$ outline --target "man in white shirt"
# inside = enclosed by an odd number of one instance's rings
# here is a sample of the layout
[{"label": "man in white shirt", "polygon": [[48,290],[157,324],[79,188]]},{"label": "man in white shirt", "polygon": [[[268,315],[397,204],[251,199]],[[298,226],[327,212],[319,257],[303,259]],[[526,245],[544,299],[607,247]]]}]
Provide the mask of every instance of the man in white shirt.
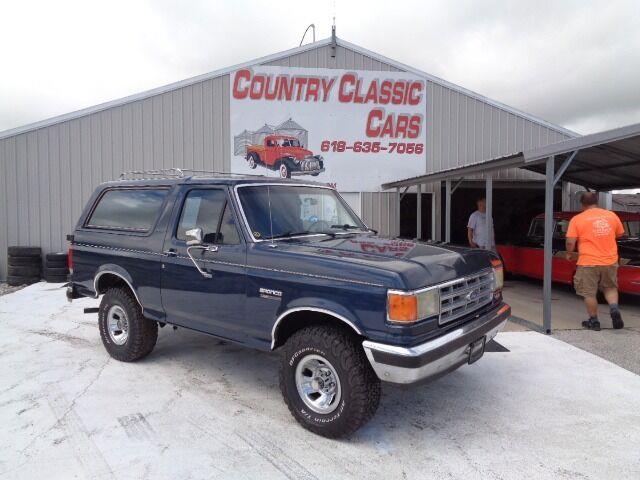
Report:
[{"label": "man in white shirt", "polygon": [[490,239],[487,241],[486,218],[486,202],[484,196],[476,201],[477,206],[477,210],[470,215],[467,228],[468,238],[469,245],[474,248],[493,249],[495,245],[493,227],[493,223],[492,221]]}]

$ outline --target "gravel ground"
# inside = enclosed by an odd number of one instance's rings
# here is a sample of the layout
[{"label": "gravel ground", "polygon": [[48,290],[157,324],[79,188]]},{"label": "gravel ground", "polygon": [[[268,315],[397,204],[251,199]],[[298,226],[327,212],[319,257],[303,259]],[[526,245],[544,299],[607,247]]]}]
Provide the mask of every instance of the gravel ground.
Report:
[{"label": "gravel ground", "polygon": [[24,288],[24,286],[10,286],[6,283],[2,282],[0,282],[0,296],[8,294]]},{"label": "gravel ground", "polygon": [[566,342],[574,346],[605,359],[623,368],[640,375],[640,328],[625,328],[620,330],[604,329],[598,332],[583,330],[565,330],[553,332],[553,337]]}]

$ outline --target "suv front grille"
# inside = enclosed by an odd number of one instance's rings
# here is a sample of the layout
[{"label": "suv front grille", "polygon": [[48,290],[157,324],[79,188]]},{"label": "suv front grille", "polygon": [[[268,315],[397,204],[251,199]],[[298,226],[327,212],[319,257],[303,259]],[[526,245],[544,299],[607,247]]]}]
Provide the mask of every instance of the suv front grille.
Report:
[{"label": "suv front grille", "polygon": [[490,269],[469,276],[446,283],[439,288],[441,305],[439,320],[439,325],[443,325],[449,323],[474,311],[491,302],[493,295],[492,285],[494,272]]}]

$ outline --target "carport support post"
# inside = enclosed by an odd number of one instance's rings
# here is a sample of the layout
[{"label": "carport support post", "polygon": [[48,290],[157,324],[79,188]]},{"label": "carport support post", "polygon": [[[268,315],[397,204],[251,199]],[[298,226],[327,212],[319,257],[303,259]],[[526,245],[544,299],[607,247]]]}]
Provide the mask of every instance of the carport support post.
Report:
[{"label": "carport support post", "polygon": [[493,193],[493,187],[492,177],[491,173],[487,173],[486,182],[485,202],[486,206],[486,219],[485,223],[487,244],[486,248],[489,249],[493,246],[491,241],[493,228],[492,223],[492,215]]},{"label": "carport support post", "polygon": [[451,180],[446,180],[445,186],[446,184],[445,209],[445,242],[450,244],[451,238],[451,193]]},{"label": "carport support post", "polygon": [[417,227],[416,236],[417,240],[422,238],[422,204],[421,200],[422,190],[422,185],[418,183],[417,188],[417,222],[416,229]]},{"label": "carport support post", "polygon": [[399,237],[400,235],[400,226],[401,222],[400,218],[401,212],[401,198],[400,187],[397,187],[396,190],[397,199],[396,206],[396,229],[395,236]]},{"label": "carport support post", "polygon": [[552,295],[551,285],[552,279],[552,246],[553,224],[554,164],[554,155],[547,158],[546,167],[545,190],[544,241],[543,298],[543,329],[547,334],[551,333],[551,315],[552,311],[551,307]]}]

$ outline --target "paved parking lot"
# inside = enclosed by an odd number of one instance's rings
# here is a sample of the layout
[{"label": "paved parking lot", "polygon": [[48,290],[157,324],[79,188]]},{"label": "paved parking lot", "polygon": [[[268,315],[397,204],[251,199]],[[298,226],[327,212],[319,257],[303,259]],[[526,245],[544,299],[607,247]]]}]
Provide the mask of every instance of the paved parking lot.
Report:
[{"label": "paved parking lot", "polygon": [[486,353],[483,359],[429,385],[407,389],[384,386],[381,407],[372,422],[348,440],[334,441],[317,437],[298,427],[283,404],[277,384],[277,358],[221,343],[213,338],[182,330],[162,329],[156,350],[144,361],[134,364],[118,363],[107,356],[99,339],[95,315],[82,315],[83,307],[97,305],[95,300],[87,299],[67,304],[62,290],[53,285],[40,283],[0,298],[0,365],[0,478],[279,478],[298,479],[329,478],[640,478],[640,377],[603,359],[548,336],[532,332],[506,332],[497,338],[510,352]]}]

